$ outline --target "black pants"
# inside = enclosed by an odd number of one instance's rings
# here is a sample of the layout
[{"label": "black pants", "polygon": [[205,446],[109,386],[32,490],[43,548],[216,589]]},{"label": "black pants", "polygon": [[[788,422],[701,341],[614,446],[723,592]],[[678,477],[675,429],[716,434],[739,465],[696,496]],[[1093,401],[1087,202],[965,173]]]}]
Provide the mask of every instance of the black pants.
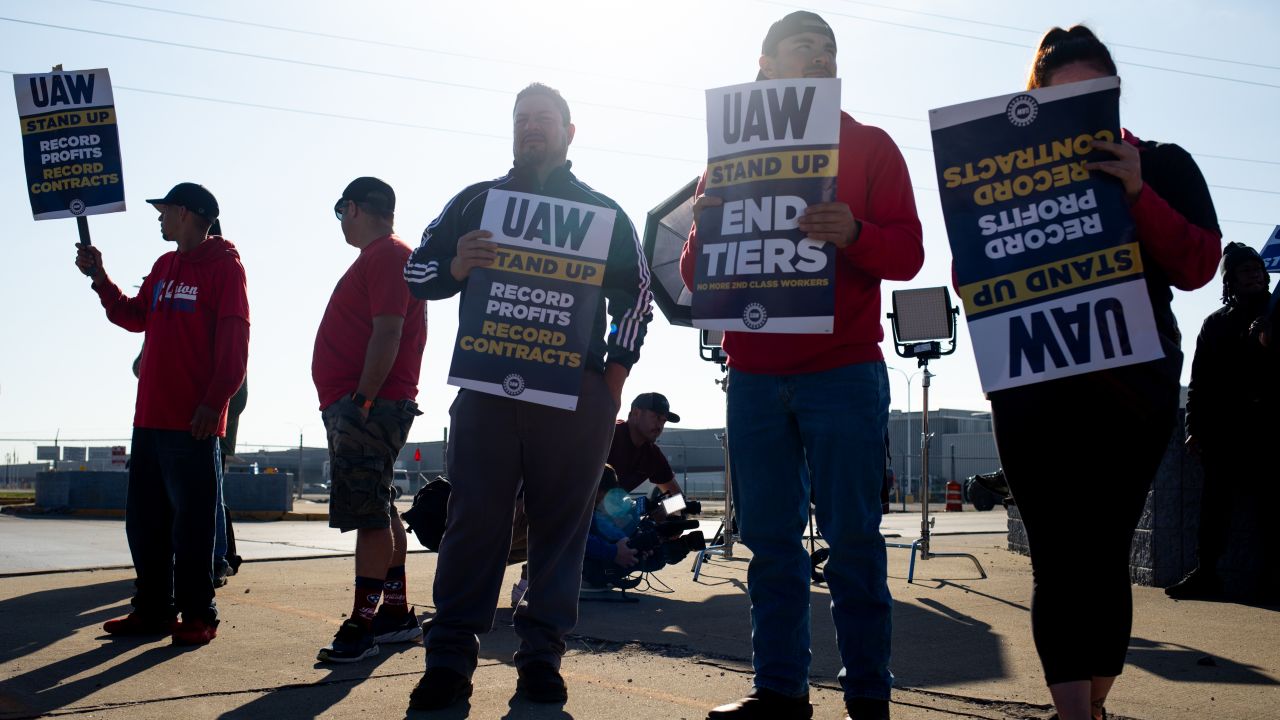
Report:
[{"label": "black pants", "polygon": [[576,625],[582,565],[593,506],[614,429],[618,408],[600,372],[585,371],[575,412],[462,389],[450,410],[451,428],[447,462],[452,489],[448,504],[448,520],[441,542],[433,590],[437,613],[425,637],[427,667],[448,667],[470,678],[478,664],[479,635],[492,629],[501,584],[511,546],[511,529],[517,493],[522,486],[528,521],[528,595],[513,616],[514,628],[522,643],[514,658],[517,668],[541,661],[559,667],[567,633]]},{"label": "black pants", "polygon": [[1228,591],[1234,595],[1260,595],[1263,602],[1280,597],[1280,539],[1273,530],[1272,505],[1259,499],[1268,497],[1274,486],[1273,447],[1278,435],[1277,421],[1267,418],[1253,418],[1242,414],[1217,428],[1217,432],[1200,439],[1204,480],[1199,515],[1197,564],[1201,570],[1218,573],[1220,560],[1231,554]]},{"label": "black pants", "polygon": [[126,532],[137,575],[133,605],[142,615],[171,616],[178,610],[188,620],[197,619],[212,623],[217,621],[212,573],[217,487],[221,468],[218,438],[194,439],[188,431],[134,428],[126,511]]},{"label": "black pants", "polygon": [[1129,573],[1130,545],[1152,481],[1168,445],[1176,416],[1178,393],[1176,382],[1152,373],[1146,364],[1109,372],[1079,376],[991,394],[995,435],[1002,464],[1027,533],[1033,570],[1032,633],[1048,685],[1118,675],[1122,672],[1132,623],[1132,602]]}]

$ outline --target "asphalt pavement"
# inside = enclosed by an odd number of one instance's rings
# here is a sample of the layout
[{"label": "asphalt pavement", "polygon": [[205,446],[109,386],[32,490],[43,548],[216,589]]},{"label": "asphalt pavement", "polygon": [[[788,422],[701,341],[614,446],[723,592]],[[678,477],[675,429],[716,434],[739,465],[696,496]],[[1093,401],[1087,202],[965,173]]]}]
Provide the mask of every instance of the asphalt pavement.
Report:
[{"label": "asphalt pavement", "polygon": [[[732,558],[712,558],[695,583],[688,560],[657,574],[633,604],[584,602],[563,666],[571,697],[563,706],[534,706],[516,695],[511,656],[516,646],[506,595],[519,569],[509,569],[492,632],[483,636],[475,694],[465,706],[434,714],[406,713],[408,695],[423,670],[423,649],[417,644],[386,646],[377,658],[343,667],[318,664],[314,654],[331,638],[351,604],[352,566],[346,538],[319,522],[237,523],[244,552],[289,559],[250,561],[217,597],[223,621],[217,638],[207,647],[180,650],[164,640],[114,640],[101,631],[103,621],[126,612],[133,582],[131,569],[42,572],[0,578],[0,720],[71,715],[114,719],[355,717],[593,719],[702,718],[709,707],[744,694],[750,687],[750,637],[746,585],[747,551],[738,545]],[[917,562],[915,583],[906,583],[909,550],[889,550],[890,587],[895,599],[893,647],[893,717],[899,720],[1044,718],[1052,714],[1029,633],[1030,569],[1026,558],[1006,551],[1002,533],[981,531],[1004,520],[998,513],[939,514],[933,550],[974,553],[990,576],[981,580],[971,562],[948,557]],[[1127,668],[1107,703],[1111,717],[1144,719],[1275,718],[1280,699],[1280,624],[1274,607],[1168,600],[1159,589],[1134,587],[1135,621]],[[41,565],[75,565],[83,552],[104,560],[118,556],[124,528],[119,520],[5,517],[0,515],[0,560],[9,571],[36,563],[17,558],[47,542]],[[843,718],[836,674],[839,668],[825,588],[814,586],[812,693],[816,719]],[[413,553],[408,560],[408,596],[423,617],[429,617],[436,554]],[[919,516],[888,515],[885,530],[909,540],[919,528]]]}]

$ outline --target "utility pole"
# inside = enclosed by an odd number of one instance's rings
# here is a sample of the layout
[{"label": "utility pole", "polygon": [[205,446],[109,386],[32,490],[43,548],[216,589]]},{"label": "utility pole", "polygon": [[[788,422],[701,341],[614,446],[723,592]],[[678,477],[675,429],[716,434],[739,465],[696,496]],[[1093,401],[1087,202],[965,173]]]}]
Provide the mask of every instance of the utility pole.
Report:
[{"label": "utility pole", "polygon": [[303,485],[302,479],[303,475],[303,433],[300,428],[299,434],[298,457],[298,465],[296,477],[297,493],[299,500],[302,497]]}]

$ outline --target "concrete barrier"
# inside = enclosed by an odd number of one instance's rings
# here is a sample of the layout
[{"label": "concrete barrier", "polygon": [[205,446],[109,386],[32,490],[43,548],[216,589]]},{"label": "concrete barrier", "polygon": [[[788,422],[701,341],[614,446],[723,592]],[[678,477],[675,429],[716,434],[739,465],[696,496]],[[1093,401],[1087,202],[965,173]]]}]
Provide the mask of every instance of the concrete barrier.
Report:
[{"label": "concrete barrier", "polygon": [[[128,471],[64,471],[38,473],[35,482],[35,505],[42,510],[93,511],[117,511],[125,509],[128,489]],[[289,512],[293,509],[292,487],[293,475],[289,473],[262,474],[228,473],[224,478],[224,499],[229,509],[238,512]]]}]

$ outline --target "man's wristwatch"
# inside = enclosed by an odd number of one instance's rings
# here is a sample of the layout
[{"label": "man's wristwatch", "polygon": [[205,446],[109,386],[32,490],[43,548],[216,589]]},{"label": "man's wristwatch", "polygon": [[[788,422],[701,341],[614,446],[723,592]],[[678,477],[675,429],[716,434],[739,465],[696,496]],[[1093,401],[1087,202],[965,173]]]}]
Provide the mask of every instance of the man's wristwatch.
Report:
[{"label": "man's wristwatch", "polygon": [[373,406],[373,400],[369,398],[357,391],[352,394],[351,398],[354,403],[361,408],[367,411]]}]

